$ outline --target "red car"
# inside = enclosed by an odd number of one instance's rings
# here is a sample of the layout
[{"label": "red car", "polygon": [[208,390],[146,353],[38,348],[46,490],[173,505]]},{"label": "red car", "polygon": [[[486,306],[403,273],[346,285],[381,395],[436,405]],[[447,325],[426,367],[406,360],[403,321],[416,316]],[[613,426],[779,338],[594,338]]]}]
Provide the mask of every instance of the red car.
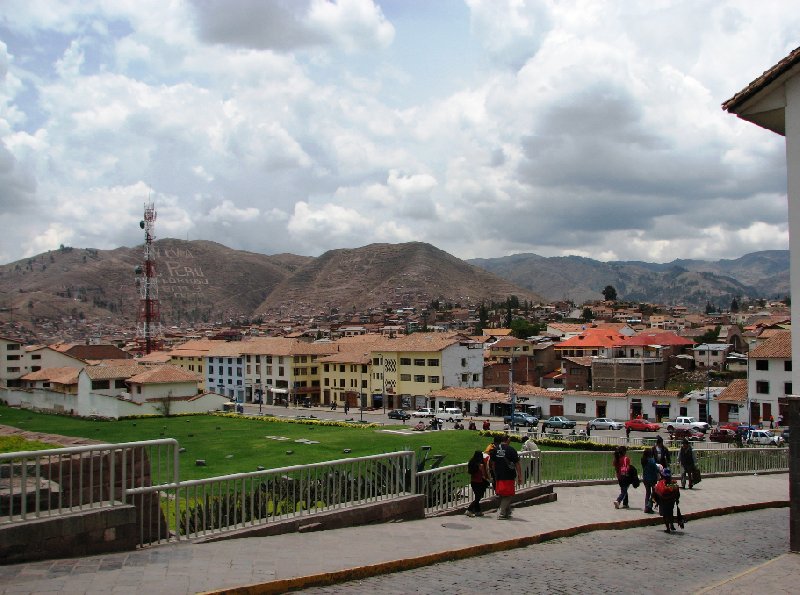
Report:
[{"label": "red car", "polygon": [[625,426],[626,430],[635,431],[650,432],[648,431],[656,432],[661,429],[660,424],[649,421],[641,418],[637,418],[625,422]]},{"label": "red car", "polygon": [[733,430],[725,428],[719,428],[711,431],[709,438],[710,441],[719,442],[726,442],[724,443],[734,442],[736,438],[736,432]]},{"label": "red car", "polygon": [[702,432],[692,429],[685,428],[683,429],[675,429],[670,435],[670,440],[677,440],[685,438],[690,441],[705,441],[705,436]]}]

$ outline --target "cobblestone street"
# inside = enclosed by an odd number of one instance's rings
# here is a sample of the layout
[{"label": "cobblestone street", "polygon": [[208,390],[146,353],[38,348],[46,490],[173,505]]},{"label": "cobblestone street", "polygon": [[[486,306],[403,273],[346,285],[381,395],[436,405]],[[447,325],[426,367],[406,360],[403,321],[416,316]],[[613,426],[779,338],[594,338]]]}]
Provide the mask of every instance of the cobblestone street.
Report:
[{"label": "cobblestone street", "polygon": [[[788,508],[763,510],[693,521],[687,524],[685,530],[672,535],[665,534],[661,526],[611,531],[600,531],[514,550],[322,588],[305,589],[304,594],[360,593],[379,594],[421,593],[426,594],[451,593],[467,594],[506,593],[695,593],[788,552]],[[727,592],[723,586],[717,592]]]}]

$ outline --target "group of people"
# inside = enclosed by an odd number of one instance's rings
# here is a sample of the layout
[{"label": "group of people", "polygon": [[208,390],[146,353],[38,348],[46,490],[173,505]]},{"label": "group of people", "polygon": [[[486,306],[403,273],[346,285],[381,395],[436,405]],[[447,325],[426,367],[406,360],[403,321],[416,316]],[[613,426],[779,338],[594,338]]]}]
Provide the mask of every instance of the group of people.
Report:
[{"label": "group of people", "polygon": [[[444,427],[444,420],[434,417],[427,426],[423,420],[419,421],[412,429],[416,431],[433,430],[442,430]],[[479,430],[474,420],[475,419],[470,419],[466,429],[475,431]],[[456,430],[464,430],[465,427],[462,421],[455,421],[453,429]],[[487,431],[491,429],[491,425],[489,420],[483,420],[482,429]]]},{"label": "group of people", "polygon": [[494,485],[494,490],[499,498],[498,519],[511,519],[511,502],[516,492],[516,486],[522,482],[522,474],[519,455],[516,449],[510,445],[510,437],[507,433],[501,436],[496,436],[493,441],[483,452],[476,450],[467,465],[467,471],[470,476],[470,482],[474,497],[466,512],[467,516],[483,516],[480,503],[490,485]]},{"label": "group of people", "polygon": [[[671,454],[664,444],[663,438],[659,435],[655,445],[644,449],[640,461],[642,470],[641,481],[645,488],[644,501],[644,513],[654,514],[656,506],[665,523],[665,532],[674,533],[676,521],[682,529],[684,524],[679,505],[680,490],[686,488],[686,483],[691,490],[700,480],[696,456],[689,441],[684,438],[678,453],[677,461],[681,468],[681,484],[680,489],[671,472]],[[615,508],[629,508],[629,498],[628,491],[631,486],[638,487],[639,483],[638,473],[627,454],[627,446],[616,447],[612,463],[621,492],[613,502]]]}]

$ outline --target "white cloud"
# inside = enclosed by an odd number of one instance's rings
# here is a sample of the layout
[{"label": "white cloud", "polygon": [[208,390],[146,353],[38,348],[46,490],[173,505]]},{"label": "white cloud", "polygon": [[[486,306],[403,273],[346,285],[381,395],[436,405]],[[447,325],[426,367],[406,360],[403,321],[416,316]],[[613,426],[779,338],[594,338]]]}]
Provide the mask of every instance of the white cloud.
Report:
[{"label": "white cloud", "polygon": [[7,0],[0,13],[0,199],[8,230],[0,242],[0,259],[11,260],[63,244],[104,248],[141,242],[136,226],[144,200],[152,195],[159,210],[157,235],[215,239],[249,251],[312,253],[382,241],[428,241],[462,258],[529,252],[551,255],[578,253],[601,258],[668,260],[677,257],[736,257],[746,251],[787,246],[784,140],[724,113],[718,106],[795,46],[800,17],[788,0],[756,4],[742,0],[623,4],[609,0],[542,1],[470,0],[465,4],[378,3],[366,0],[230,0],[50,3],[39,0]]}]

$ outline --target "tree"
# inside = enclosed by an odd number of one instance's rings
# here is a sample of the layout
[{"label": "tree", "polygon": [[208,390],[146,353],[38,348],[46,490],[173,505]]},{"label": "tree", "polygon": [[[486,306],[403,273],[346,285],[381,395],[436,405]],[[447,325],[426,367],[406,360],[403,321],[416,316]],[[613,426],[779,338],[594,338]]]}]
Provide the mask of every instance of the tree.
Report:
[{"label": "tree", "polygon": [[538,325],[531,324],[526,320],[522,318],[515,318],[511,323],[509,328],[511,328],[513,336],[520,339],[525,339],[538,333]]},{"label": "tree", "polygon": [[509,308],[518,309],[520,308],[520,303],[518,297],[515,295],[511,295],[507,300],[507,304]]},{"label": "tree", "polygon": [[602,294],[606,301],[617,301],[617,291],[612,285],[608,285],[603,289]]},{"label": "tree", "polygon": [[739,303],[736,297],[735,296],[732,300],[730,307],[730,312],[734,313],[739,311]]},{"label": "tree", "polygon": [[584,307],[581,317],[583,321],[588,322],[592,321],[593,315],[591,309],[592,308],[586,307]]},{"label": "tree", "polygon": [[714,306],[709,302],[711,301],[707,301],[707,303],[705,307],[705,312],[706,314],[710,314],[714,312]]}]

